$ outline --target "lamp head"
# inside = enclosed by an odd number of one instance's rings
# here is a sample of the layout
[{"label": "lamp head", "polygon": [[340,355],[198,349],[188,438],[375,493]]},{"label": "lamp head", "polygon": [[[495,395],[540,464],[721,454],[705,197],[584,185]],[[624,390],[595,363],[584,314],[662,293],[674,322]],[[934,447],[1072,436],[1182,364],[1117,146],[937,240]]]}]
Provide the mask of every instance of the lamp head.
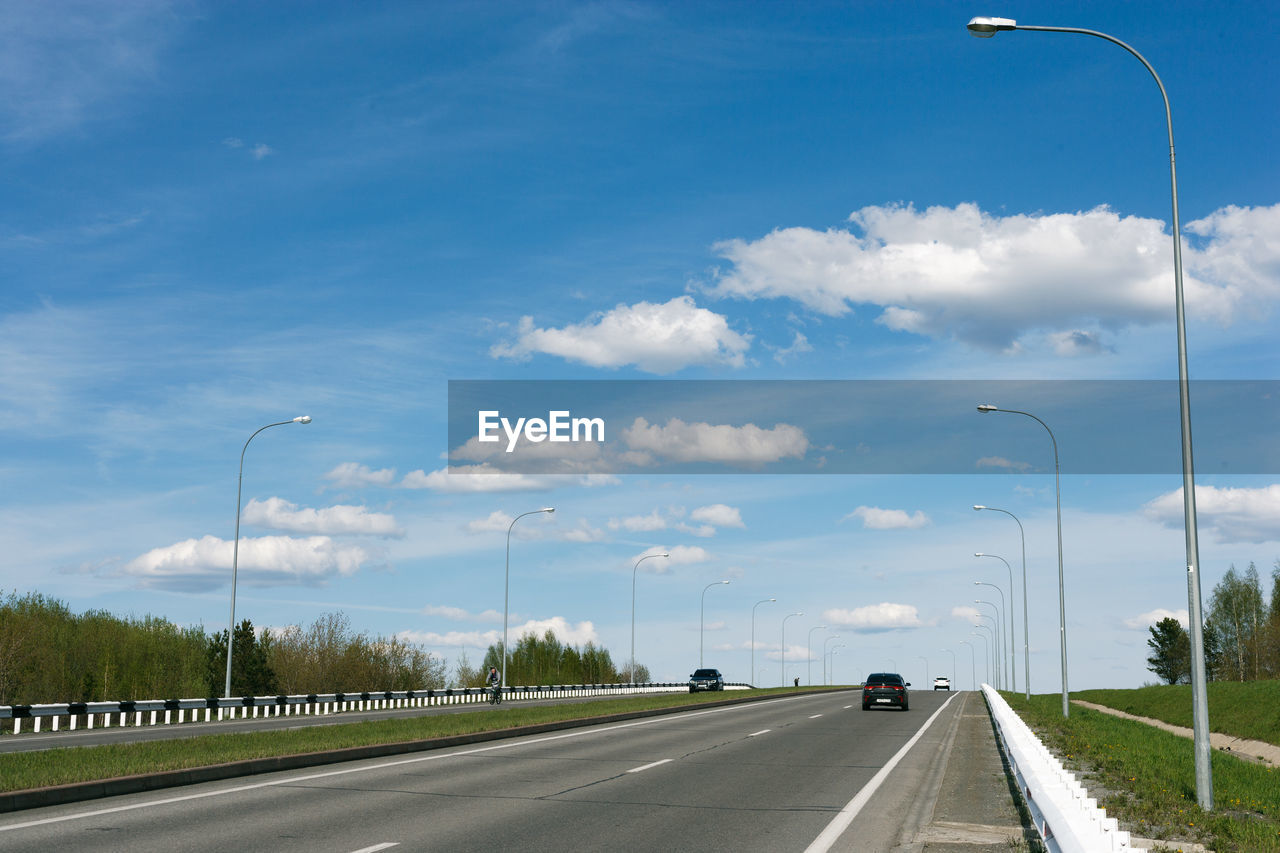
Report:
[{"label": "lamp head", "polygon": [[991,404],[981,404],[976,407],[979,412],[986,413],[1000,410],[998,406]]},{"label": "lamp head", "polygon": [[656,555],[661,557],[665,558],[669,558],[670,557],[670,553],[663,553],[659,555]]},{"label": "lamp head", "polygon": [[972,508],[976,511],[987,509],[988,508],[984,505],[972,505],[974,506]]},{"label": "lamp head", "polygon": [[300,416],[292,419],[292,422],[302,424],[308,424],[312,422],[311,416]]},{"label": "lamp head", "polygon": [[995,17],[980,17],[973,17],[967,26],[972,36],[983,38],[991,38],[999,31],[1016,29],[1016,21],[1012,19]]},{"label": "lamp head", "polygon": [[540,512],[550,513],[554,513],[555,511],[554,507],[547,507],[540,510]]}]

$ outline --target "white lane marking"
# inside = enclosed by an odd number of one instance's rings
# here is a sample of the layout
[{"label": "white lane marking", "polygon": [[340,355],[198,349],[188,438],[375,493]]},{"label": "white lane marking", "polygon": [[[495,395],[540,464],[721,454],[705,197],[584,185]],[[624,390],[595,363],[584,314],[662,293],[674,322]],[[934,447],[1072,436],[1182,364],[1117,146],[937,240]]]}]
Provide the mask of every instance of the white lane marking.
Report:
[{"label": "white lane marking", "polygon": [[936,711],[925,722],[915,734],[873,777],[853,798],[806,849],[805,853],[827,853],[899,762],[905,756],[953,699],[954,694]]},{"label": "white lane marking", "polygon": [[668,763],[674,760],[669,758],[650,763],[639,767],[633,768],[627,771],[629,773],[637,773]]},{"label": "white lane marking", "polygon": [[367,766],[326,771],[274,780],[114,807],[93,810],[81,813],[28,821],[0,827],[1,832],[88,818],[266,788],[291,785],[309,781],[412,764],[434,761],[562,740],[733,711],[777,707],[775,703],[804,700],[813,696],[798,696],[775,700],[765,703],[750,703],[679,714],[666,715],[604,727],[588,727],[560,734],[528,739],[521,739],[482,747],[395,760]]},{"label": "white lane marking", "polygon": [[823,716],[823,714],[818,714],[814,715],[810,715],[809,719],[816,719]]},{"label": "white lane marking", "polygon": [[756,737],[762,735],[771,731],[771,729],[765,729],[754,733],[747,735],[747,737]]},{"label": "white lane marking", "polygon": [[380,851],[399,845],[399,842],[385,842],[354,851],[352,853],[377,853]]},{"label": "white lane marking", "polygon": [[843,707],[844,710],[848,710],[853,708],[853,705],[849,705]]}]

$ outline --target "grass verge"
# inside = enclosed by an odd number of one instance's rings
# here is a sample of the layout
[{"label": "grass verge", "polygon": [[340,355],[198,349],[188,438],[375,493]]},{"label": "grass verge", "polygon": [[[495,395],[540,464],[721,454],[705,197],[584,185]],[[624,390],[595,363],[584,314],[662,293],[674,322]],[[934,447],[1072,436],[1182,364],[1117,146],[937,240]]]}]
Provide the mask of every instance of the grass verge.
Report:
[{"label": "grass verge", "polygon": [[251,759],[266,758],[486,732],[518,727],[634,712],[704,704],[744,696],[790,695],[796,691],[786,688],[777,689],[717,693],[646,695],[563,705],[523,707],[516,703],[467,713],[415,716],[402,719],[358,722],[280,730],[220,734],[122,744],[65,748],[0,754],[0,793],[173,770],[183,770]]},{"label": "grass verge", "polygon": [[1174,850],[1178,841],[1195,841],[1221,853],[1232,851],[1280,852],[1280,771],[1215,752],[1212,757],[1215,811],[1207,814],[1198,807],[1195,792],[1193,742],[1140,723],[1073,706],[1069,719],[1062,718],[1060,694],[1033,696],[1029,702],[1021,695],[1001,693],[1013,709],[1027,722],[1050,750],[1079,775],[1089,791],[1126,829],[1141,837],[1164,840]]},{"label": "grass verge", "polygon": [[[1280,715],[1275,711],[1280,705],[1280,680],[1247,682],[1210,682],[1207,686],[1210,729],[1215,732],[1280,745]],[[1160,685],[1127,690],[1093,690],[1073,692],[1071,696],[1133,714],[1152,718],[1188,728],[1192,727],[1192,699],[1190,685]]]}]

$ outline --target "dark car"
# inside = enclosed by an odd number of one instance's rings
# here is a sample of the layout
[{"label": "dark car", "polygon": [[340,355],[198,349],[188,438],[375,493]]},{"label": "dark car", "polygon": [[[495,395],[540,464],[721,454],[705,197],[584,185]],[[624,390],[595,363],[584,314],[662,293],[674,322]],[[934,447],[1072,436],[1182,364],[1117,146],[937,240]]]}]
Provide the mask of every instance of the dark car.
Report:
[{"label": "dark car", "polygon": [[911,685],[896,673],[871,673],[864,681],[862,695],[862,707],[864,711],[876,706],[897,707],[904,711],[908,710],[909,704],[907,687]]},{"label": "dark car", "polygon": [[690,694],[702,690],[715,690],[722,691],[724,687],[724,680],[719,670],[708,668],[699,668],[691,675],[688,684]]}]

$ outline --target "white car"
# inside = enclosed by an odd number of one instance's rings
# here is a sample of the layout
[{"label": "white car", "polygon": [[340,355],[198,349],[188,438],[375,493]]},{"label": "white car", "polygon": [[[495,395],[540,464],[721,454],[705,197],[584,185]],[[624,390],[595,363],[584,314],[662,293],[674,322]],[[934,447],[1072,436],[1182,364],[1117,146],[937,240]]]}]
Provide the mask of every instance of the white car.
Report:
[{"label": "white car", "polygon": [[933,689],[936,690],[945,690],[950,691],[951,688],[949,678],[941,676],[934,678]]}]

